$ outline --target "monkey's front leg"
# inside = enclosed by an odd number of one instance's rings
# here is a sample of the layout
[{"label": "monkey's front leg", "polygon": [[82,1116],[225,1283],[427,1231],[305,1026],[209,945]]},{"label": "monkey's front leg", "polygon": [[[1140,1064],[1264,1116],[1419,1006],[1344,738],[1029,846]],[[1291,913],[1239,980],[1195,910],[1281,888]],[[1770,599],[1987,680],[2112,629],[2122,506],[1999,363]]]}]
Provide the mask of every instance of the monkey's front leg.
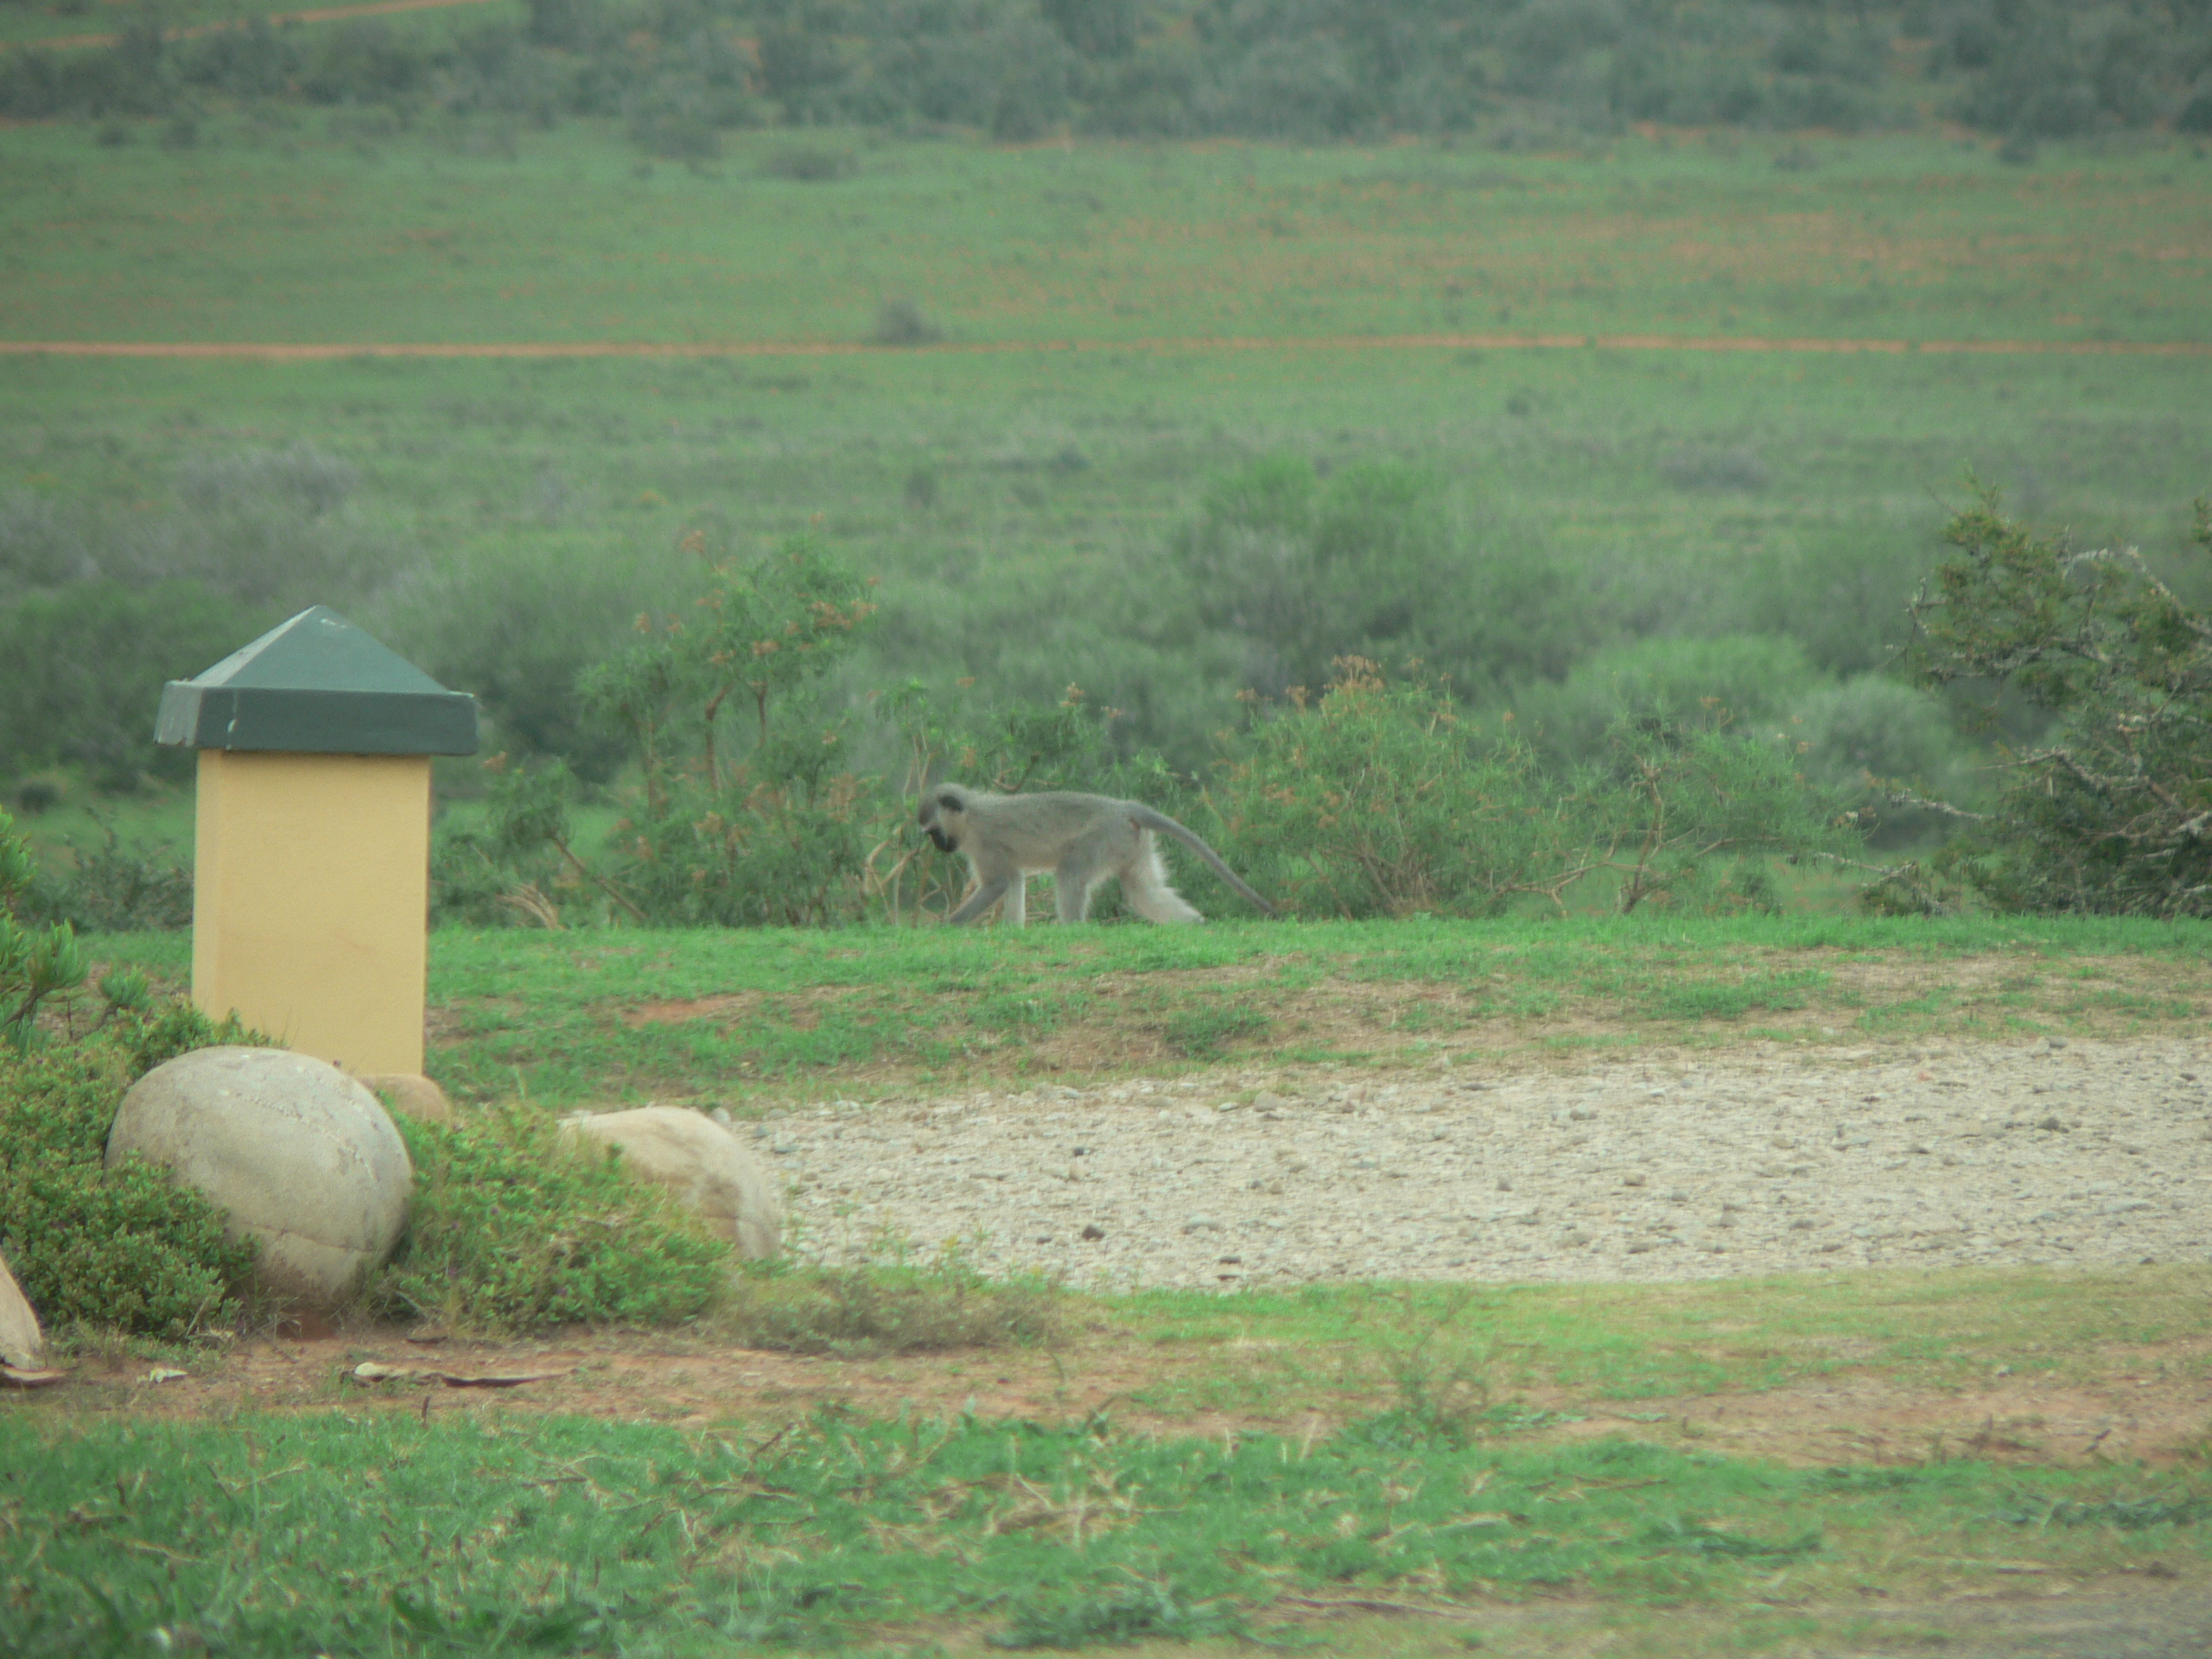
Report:
[{"label": "monkey's front leg", "polygon": [[[1007,893],[1015,878],[1001,877],[994,880],[985,882],[963,903],[947,918],[947,925],[962,925],[976,920]],[[1020,900],[1018,897],[1010,903],[1014,925],[1020,925]]]}]

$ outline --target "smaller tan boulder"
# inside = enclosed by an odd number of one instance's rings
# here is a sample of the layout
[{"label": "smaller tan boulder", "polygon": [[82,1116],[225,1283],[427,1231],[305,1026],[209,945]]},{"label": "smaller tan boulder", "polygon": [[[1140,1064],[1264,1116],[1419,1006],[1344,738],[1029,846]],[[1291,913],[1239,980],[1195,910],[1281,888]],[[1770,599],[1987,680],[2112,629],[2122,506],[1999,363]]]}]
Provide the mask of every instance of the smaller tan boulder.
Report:
[{"label": "smaller tan boulder", "polygon": [[779,1252],[785,1211],[774,1182],[734,1135],[696,1111],[678,1108],[651,1106],[624,1111],[575,1117],[565,1121],[565,1129],[620,1147],[628,1169],[666,1188],[681,1201],[702,1213],[716,1231],[734,1242],[745,1259],[766,1260]]},{"label": "smaller tan boulder", "polygon": [[4,1255],[0,1255],[0,1362],[21,1371],[40,1369],[43,1356],[43,1333],[36,1315],[14,1277]]},{"label": "smaller tan boulder", "polygon": [[454,1108],[444,1090],[435,1082],[420,1074],[381,1074],[359,1077],[359,1081],[394,1112],[417,1121],[449,1124],[454,1119]]},{"label": "smaller tan boulder", "polygon": [[127,1090],[111,1130],[105,1160],[111,1166],[134,1154],[162,1166],[226,1212],[226,1233],[257,1241],[256,1280],[264,1290],[310,1309],[329,1309],[343,1302],[394,1248],[405,1226],[412,1180],[410,1158],[389,1114],[362,1084],[325,1061],[283,1050],[224,1046],[195,1050],[154,1068]]}]

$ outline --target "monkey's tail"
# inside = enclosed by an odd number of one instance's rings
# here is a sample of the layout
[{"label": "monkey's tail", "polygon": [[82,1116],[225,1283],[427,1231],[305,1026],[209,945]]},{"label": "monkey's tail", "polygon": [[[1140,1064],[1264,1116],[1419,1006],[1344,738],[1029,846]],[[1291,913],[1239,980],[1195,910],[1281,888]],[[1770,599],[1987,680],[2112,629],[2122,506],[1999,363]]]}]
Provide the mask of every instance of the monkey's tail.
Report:
[{"label": "monkey's tail", "polygon": [[1278,915],[1276,909],[1243,881],[1202,838],[1181,823],[1141,804],[1130,803],[1130,814],[1134,822],[1141,828],[1173,836],[1198,855],[1230,887],[1263,913],[1271,917]]}]

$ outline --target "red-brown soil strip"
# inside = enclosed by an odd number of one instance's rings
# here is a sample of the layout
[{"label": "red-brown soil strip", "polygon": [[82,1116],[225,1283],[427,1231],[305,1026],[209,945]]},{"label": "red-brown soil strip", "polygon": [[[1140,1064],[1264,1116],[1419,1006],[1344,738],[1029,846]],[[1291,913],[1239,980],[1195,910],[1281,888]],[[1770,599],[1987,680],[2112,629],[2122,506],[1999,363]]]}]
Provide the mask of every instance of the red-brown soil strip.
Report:
[{"label": "red-brown soil strip", "polygon": [[[2187,358],[2212,356],[2212,341],[1968,340],[1594,334],[1453,334],[1279,338],[1239,336],[964,342],[907,346],[826,340],[401,342],[334,343],[0,340],[0,355],[318,361],[358,357],[443,359],[673,359],[1129,352],[1149,353],[1582,349],[1714,353],[2133,356]],[[396,4],[448,3],[453,0],[396,0]]]}]

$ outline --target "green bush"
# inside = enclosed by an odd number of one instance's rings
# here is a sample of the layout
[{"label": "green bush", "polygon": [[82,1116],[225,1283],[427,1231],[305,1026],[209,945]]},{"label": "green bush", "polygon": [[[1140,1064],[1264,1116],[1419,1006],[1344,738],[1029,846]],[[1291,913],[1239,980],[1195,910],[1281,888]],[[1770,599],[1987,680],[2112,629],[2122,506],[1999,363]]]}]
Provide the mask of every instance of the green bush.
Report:
[{"label": "green bush", "polygon": [[666,553],[646,550],[617,561],[586,556],[565,531],[540,528],[528,539],[482,549],[410,581],[378,606],[372,620],[395,649],[444,684],[477,696],[496,735],[492,744],[521,756],[562,755],[587,782],[600,785],[612,779],[627,752],[623,735],[591,720],[576,695],[580,675],[622,648],[632,619],[675,602],[691,586],[690,571],[677,572]]},{"label": "green bush", "polygon": [[1780,744],[1724,730],[1719,721],[1649,715],[1619,722],[1605,737],[1603,759],[1557,775],[1546,771],[1510,718],[1487,737],[1462,722],[1448,696],[1432,684],[1387,682],[1370,662],[1351,658],[1320,701],[1260,721],[1235,747],[1216,792],[1224,854],[1281,906],[1302,914],[1349,918],[1422,913],[1494,916],[1528,897],[1560,906],[1569,888],[1591,879],[1613,881],[1623,912],[1652,902],[1717,910],[1776,903],[1764,859],[1844,851],[1853,842],[1832,805],[1797,770],[1797,756]]},{"label": "green bush", "polygon": [[149,846],[124,843],[111,822],[101,822],[102,844],[88,849],[73,847],[74,861],[65,873],[41,880],[31,898],[31,907],[49,920],[65,923],[78,933],[109,933],[188,928],[193,919],[194,880],[192,870],[175,861],[166,843]]},{"label": "green bush", "polygon": [[1486,737],[1463,722],[1447,695],[1431,684],[1386,682],[1370,662],[1350,658],[1322,697],[1260,721],[1238,746],[1213,796],[1224,826],[1217,844],[1226,858],[1281,909],[1301,915],[1351,918],[1433,913],[1494,917],[1567,867],[1579,829],[1560,791],[1541,777],[1532,752],[1510,730]]},{"label": "green bush", "polygon": [[231,1322],[238,1314],[238,1290],[253,1262],[252,1244],[225,1241],[223,1213],[198,1192],[173,1183],[167,1172],[133,1160],[111,1171],[103,1166],[107,1135],[124,1090],[144,1070],[195,1046],[251,1039],[233,1024],[218,1027],[190,1007],[178,1003],[147,1018],[127,1014],[85,1042],[20,1052],[0,1044],[0,1244],[33,1307],[51,1328],[83,1324],[176,1341]]},{"label": "green bush", "polygon": [[1582,660],[1558,683],[1535,682],[1515,688],[1510,705],[1521,731],[1556,766],[1603,760],[1612,733],[1631,718],[1654,718],[1670,723],[1704,720],[1722,712],[1743,729],[1780,720],[1825,681],[1795,640],[1774,635],[1731,635],[1714,638],[1653,638],[1616,647]]},{"label": "green bush", "polygon": [[190,677],[224,658],[266,627],[268,617],[194,580],[165,581],[136,589],[105,579],[27,594],[0,607],[0,774],[57,763],[83,766],[104,788],[130,788],[149,771],[183,776],[192,762],[189,752],[153,744],[150,717],[165,680]]},{"label": "green bush", "polygon": [[709,1233],[698,1217],[652,1185],[628,1178],[616,1150],[564,1135],[554,1122],[524,1104],[482,1110],[448,1125],[398,1117],[416,1175],[408,1238],[371,1287],[371,1302],[381,1313],[429,1319],[458,1328],[511,1334],[574,1322],[654,1325],[683,1320],[704,1310],[724,1283],[728,1244]]},{"label": "green bush", "polygon": [[1757,735],[1739,736],[1719,723],[1671,723],[1649,717],[1626,723],[1611,735],[1609,760],[1585,772],[1575,792],[1588,842],[1580,868],[1616,884],[1615,906],[1624,914],[1648,904],[1705,912],[1780,909],[1780,899],[1766,865],[1770,856],[1845,855],[1858,846],[1855,828],[1830,797],[1808,784],[1796,753]]},{"label": "green bush", "polygon": [[[1915,606],[1916,669],[1926,684],[1975,688],[2022,698],[2052,721],[2042,740],[2006,757],[2005,784],[1987,816],[1940,855],[1937,869],[2005,911],[2212,916],[2212,613],[2185,601],[2130,548],[2078,551],[2003,516],[1993,493],[1953,518],[1944,535],[1955,552],[1934,574],[1931,594]],[[2212,563],[2212,501],[2196,502],[2195,543]]]},{"label": "green bush", "polygon": [[1198,519],[1177,535],[1173,555],[1204,621],[1246,642],[1244,683],[1271,696],[1325,683],[1334,658],[1353,654],[1393,664],[1415,658],[1465,687],[1560,673],[1591,643],[1598,622],[1591,607],[1571,600],[1563,574],[1500,525],[1486,525],[1483,545],[1470,545],[1453,525],[1438,480],[1406,467],[1377,463],[1345,467],[1324,479],[1304,460],[1279,458],[1259,462],[1214,486]]}]

